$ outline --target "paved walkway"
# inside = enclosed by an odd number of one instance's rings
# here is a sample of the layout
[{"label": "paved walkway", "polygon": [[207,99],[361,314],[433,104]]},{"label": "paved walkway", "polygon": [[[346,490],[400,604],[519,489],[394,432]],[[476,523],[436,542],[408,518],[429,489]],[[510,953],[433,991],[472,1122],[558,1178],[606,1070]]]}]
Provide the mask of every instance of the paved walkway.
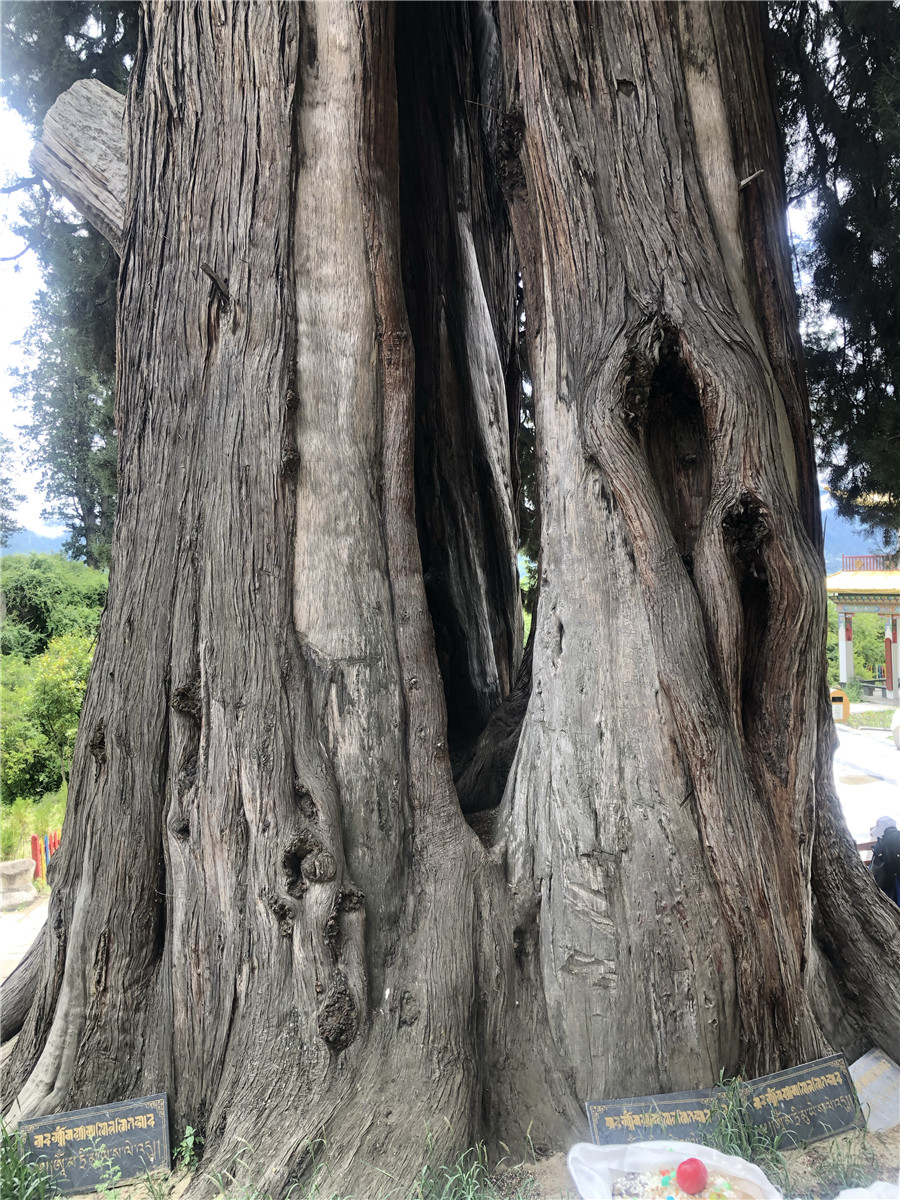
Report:
[{"label": "paved walkway", "polygon": [[43,925],[46,918],[49,900],[49,889],[36,894],[35,900],[20,909],[0,913],[0,982],[9,975],[30,947]]}]

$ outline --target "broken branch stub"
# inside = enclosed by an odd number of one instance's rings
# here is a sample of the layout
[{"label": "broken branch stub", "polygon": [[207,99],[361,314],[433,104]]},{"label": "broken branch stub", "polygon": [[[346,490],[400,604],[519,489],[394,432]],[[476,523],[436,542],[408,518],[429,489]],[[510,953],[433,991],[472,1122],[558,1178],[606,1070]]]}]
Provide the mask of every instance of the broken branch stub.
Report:
[{"label": "broken branch stub", "polygon": [[125,97],[96,80],[79,80],[56,100],[44,119],[42,138],[30,155],[30,166],[67,199],[111,244],[117,253],[121,253],[127,190],[128,155],[125,122]]}]

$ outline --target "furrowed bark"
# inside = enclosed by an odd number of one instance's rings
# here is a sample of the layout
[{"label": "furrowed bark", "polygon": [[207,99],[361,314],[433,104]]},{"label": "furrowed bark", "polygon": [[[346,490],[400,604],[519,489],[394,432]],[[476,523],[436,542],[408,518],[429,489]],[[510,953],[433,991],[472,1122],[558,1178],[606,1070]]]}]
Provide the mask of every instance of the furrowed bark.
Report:
[{"label": "furrowed bark", "polygon": [[[207,1138],[192,1196],[229,1171],[281,1197],[327,1158],[330,1192],[371,1196],[411,1188],[427,1156],[446,1164],[481,1137],[496,1155],[562,1147],[584,1133],[584,1100],[708,1086],[723,1072],[760,1073],[813,1057],[829,1044],[855,1052],[875,1042],[896,1056],[900,985],[888,961],[899,917],[861,867],[830,786],[831,729],[824,680],[824,602],[814,470],[783,232],[783,200],[758,5],[503,5],[450,5],[153,3],[147,3],[128,104],[130,169],[120,277],[118,395],[121,494],[109,594],[78,739],[48,924],[22,971],[33,996],[10,1054],[3,1101],[14,1117],[168,1091],[176,1136],[190,1123]],[[541,521],[540,597],[528,652],[521,663],[515,553],[515,264],[524,272],[535,402]]]},{"label": "furrowed bark", "polygon": [[[826,1043],[813,1011],[809,971],[812,918],[811,859],[817,821],[817,747],[828,732],[819,719],[824,604],[808,425],[783,326],[790,289],[783,238],[765,239],[784,208],[775,170],[757,180],[751,204],[740,186],[753,167],[775,163],[758,11],[747,7],[612,4],[598,20],[573,5],[502,9],[512,104],[521,107],[523,176],[512,206],[523,259],[536,391],[543,557],[532,697],[499,827],[513,882],[539,903],[550,1021],[577,1061],[579,1094],[620,1095],[709,1084],[722,1068],[760,1074],[819,1053]],[[734,90],[763,121],[735,121]],[[859,902],[866,912],[879,901],[865,885]],[[630,721],[629,711],[656,713],[649,725]]]}]

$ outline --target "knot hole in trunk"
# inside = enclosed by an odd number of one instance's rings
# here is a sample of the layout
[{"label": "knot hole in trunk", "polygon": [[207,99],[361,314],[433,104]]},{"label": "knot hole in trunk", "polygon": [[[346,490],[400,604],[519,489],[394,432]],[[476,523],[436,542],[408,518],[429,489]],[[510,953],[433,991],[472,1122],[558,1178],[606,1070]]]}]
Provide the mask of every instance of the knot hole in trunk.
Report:
[{"label": "knot hole in trunk", "polygon": [[688,367],[680,353],[677,335],[669,329],[664,335],[657,362],[650,376],[643,405],[645,424],[645,449],[650,473],[655,483],[672,535],[685,566],[692,578],[694,549],[709,502],[711,485],[710,457],[704,416],[697,389]]}]

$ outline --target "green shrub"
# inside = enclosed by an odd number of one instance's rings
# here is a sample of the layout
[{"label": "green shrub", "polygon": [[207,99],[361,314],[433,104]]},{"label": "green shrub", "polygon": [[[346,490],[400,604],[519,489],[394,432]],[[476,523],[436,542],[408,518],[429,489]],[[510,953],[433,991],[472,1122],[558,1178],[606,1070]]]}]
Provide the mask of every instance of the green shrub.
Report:
[{"label": "green shrub", "polygon": [[67,776],[93,652],[93,642],[83,634],[69,633],[53,639],[42,654],[27,661],[17,656],[3,656],[0,680],[0,802],[6,805],[21,797],[35,799],[57,788]]},{"label": "green shrub", "polygon": [[43,652],[52,638],[69,633],[78,633],[89,638],[95,637],[105,600],[108,582],[106,573],[66,559],[62,555],[31,554],[27,555],[9,555],[0,559],[0,579],[6,610],[0,645],[3,654],[16,654],[26,658]]},{"label": "green shrub", "polygon": [[0,731],[0,801],[5,805],[24,797],[30,802],[35,798],[55,789],[60,783],[61,773],[59,757],[42,732],[27,718],[20,715],[7,720],[4,714]]},{"label": "green shrub", "polygon": [[88,637],[77,633],[70,633],[53,639],[45,652],[33,661],[34,671],[27,700],[24,705],[24,714],[44,737],[56,755],[59,768],[57,782],[67,779],[69,762],[73,753],[79,718],[93,654],[93,643]]}]

